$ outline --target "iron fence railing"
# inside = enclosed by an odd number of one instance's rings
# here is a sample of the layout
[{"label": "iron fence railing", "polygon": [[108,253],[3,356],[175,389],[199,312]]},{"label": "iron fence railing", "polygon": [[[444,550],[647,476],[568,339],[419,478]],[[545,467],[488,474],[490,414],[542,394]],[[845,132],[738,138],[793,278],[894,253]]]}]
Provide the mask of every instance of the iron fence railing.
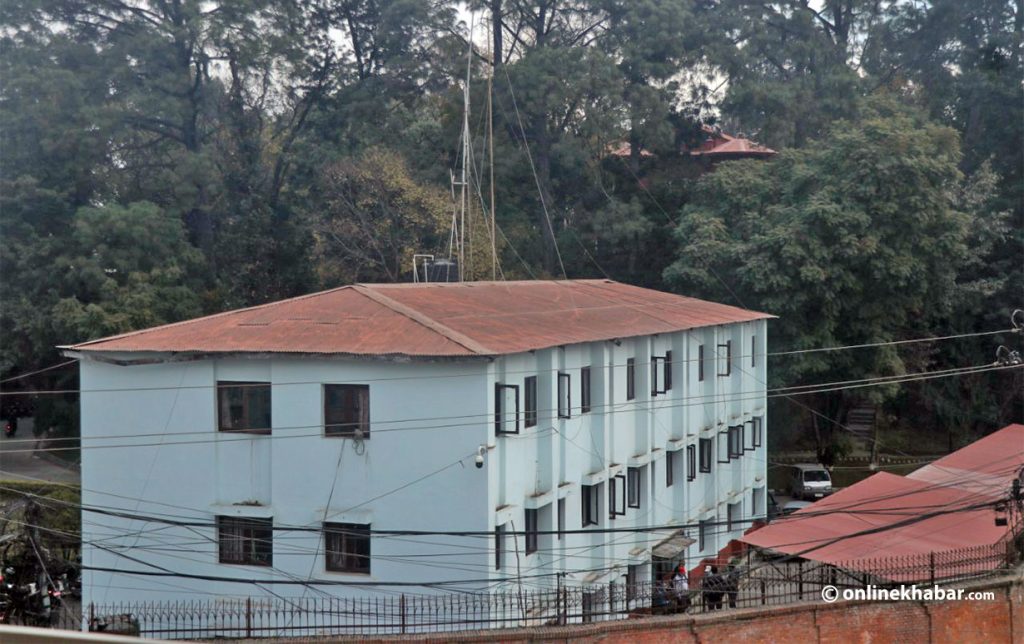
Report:
[{"label": "iron fence railing", "polygon": [[857,560],[831,564],[751,553],[722,564],[717,581],[707,573],[685,593],[677,593],[671,584],[649,583],[630,585],[612,583],[596,586],[573,586],[560,583],[555,588],[513,588],[507,592],[427,594],[393,593],[362,597],[251,598],[91,605],[82,610],[66,605],[55,619],[54,627],[138,634],[163,639],[243,638],[336,635],[380,635],[559,625],[654,615],[788,604],[801,601],[820,600],[824,586],[843,588],[889,588],[903,584],[948,584],[993,574],[1017,562],[1017,551],[1012,540],[981,547],[915,555]]}]

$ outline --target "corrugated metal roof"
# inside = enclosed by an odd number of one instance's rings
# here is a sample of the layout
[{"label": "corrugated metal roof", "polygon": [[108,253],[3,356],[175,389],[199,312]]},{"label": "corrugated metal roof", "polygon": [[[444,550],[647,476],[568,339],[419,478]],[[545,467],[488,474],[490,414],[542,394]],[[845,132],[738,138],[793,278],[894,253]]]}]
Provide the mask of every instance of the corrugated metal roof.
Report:
[{"label": "corrugated metal roof", "polygon": [[358,284],[255,307],[243,309],[63,347],[82,352],[297,353],[449,357],[502,355],[577,343],[672,332],[701,327],[770,318],[768,314],[632,286],[608,280],[567,280],[551,281],[481,282],[417,284]]},{"label": "corrugated metal roof", "polygon": [[[1012,480],[1024,465],[1024,425],[1016,424],[1006,427],[905,477],[881,472],[771,524],[747,534],[741,540],[752,545],[856,570],[878,573],[869,563],[879,558],[930,553],[994,544],[1006,536],[1009,526],[995,526],[995,510],[991,507],[962,510],[1006,495]],[[913,522],[916,517],[938,512],[942,513]],[[877,527],[878,533],[858,534]]]}]

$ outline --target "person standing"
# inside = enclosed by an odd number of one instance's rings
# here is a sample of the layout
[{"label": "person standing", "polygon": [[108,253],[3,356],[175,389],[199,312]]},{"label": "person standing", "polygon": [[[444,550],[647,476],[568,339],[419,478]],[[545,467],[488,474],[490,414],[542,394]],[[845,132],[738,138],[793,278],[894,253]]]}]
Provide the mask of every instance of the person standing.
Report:
[{"label": "person standing", "polygon": [[673,590],[675,595],[678,608],[678,612],[686,612],[690,605],[689,588],[687,572],[684,565],[680,564],[673,579]]},{"label": "person standing", "polygon": [[728,599],[728,606],[735,609],[737,605],[739,586],[739,572],[735,565],[730,564],[727,569],[726,573],[723,578],[722,587]]},{"label": "person standing", "polygon": [[709,569],[709,573],[705,575],[702,581],[702,586],[703,598],[706,610],[719,610],[722,606],[722,578],[718,573],[718,569],[716,565],[711,565]]}]

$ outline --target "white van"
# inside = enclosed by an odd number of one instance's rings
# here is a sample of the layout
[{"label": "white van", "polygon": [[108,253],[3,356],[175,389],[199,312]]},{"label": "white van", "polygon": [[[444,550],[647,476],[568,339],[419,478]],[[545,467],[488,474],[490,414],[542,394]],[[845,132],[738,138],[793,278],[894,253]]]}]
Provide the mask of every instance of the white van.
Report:
[{"label": "white van", "polygon": [[792,465],[791,470],[791,476],[789,486],[790,496],[795,499],[799,499],[812,501],[830,495],[833,491],[831,478],[829,472],[823,465],[806,463]]}]

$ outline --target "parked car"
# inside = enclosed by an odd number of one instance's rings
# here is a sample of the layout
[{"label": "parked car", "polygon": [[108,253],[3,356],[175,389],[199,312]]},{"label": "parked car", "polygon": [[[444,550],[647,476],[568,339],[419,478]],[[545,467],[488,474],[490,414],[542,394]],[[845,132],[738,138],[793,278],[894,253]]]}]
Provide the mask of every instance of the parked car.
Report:
[{"label": "parked car", "polygon": [[824,466],[819,464],[804,463],[792,466],[789,487],[790,496],[799,500],[812,500],[824,498],[833,492],[831,477],[828,471]]},{"label": "parked car", "polygon": [[784,504],[781,509],[781,516],[788,516],[799,510],[812,505],[812,503],[807,501],[793,500]]}]

